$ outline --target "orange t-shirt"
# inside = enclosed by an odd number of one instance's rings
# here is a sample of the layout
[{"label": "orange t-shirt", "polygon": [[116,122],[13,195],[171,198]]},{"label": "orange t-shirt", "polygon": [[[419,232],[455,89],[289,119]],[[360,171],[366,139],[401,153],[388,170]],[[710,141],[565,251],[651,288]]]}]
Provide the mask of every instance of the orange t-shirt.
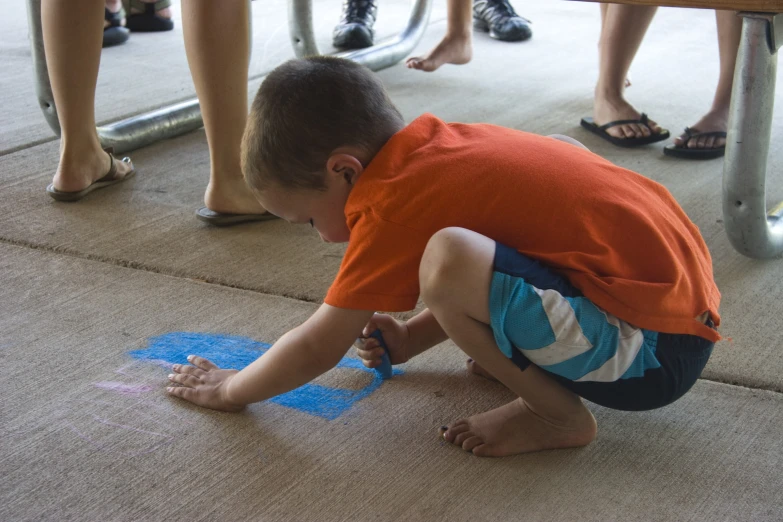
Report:
[{"label": "orange t-shirt", "polygon": [[435,232],[451,226],[469,229],[515,249],[562,274],[591,301],[609,313],[637,327],[667,333],[687,333],[718,341],[719,333],[695,319],[707,310],[716,326],[721,322],[718,313],[720,295],[713,278],[710,254],[698,230],[663,185],[618,166],[590,152],[558,140],[487,124],[447,124],[427,113],[393,136],[364,170],[350,194],[344,210],[351,236],[341,268],[324,301],[333,306],[351,309],[402,311],[414,308],[419,296],[418,268],[426,245]]}]

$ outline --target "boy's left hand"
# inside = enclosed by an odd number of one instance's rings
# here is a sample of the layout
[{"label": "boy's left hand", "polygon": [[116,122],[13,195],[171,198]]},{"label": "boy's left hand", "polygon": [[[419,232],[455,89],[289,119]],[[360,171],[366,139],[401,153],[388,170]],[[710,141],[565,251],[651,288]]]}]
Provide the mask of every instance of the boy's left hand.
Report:
[{"label": "boy's left hand", "polygon": [[230,402],[227,397],[227,385],[233,377],[239,370],[225,369],[220,369],[213,363],[203,358],[191,355],[187,360],[194,366],[176,364],[172,366],[173,373],[169,375],[169,380],[182,386],[167,387],[168,394],[187,400],[199,406],[222,411],[234,412],[242,410],[245,405]]}]

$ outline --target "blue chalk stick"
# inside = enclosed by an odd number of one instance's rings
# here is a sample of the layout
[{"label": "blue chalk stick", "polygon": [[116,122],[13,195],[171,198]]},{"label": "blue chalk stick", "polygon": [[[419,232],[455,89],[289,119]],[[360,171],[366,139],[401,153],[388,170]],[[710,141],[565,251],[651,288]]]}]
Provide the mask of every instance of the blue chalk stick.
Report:
[{"label": "blue chalk stick", "polygon": [[369,336],[378,340],[381,347],[386,351],[382,357],[382,364],[374,369],[384,379],[388,379],[392,377],[393,372],[387,346],[380,330],[378,328]]}]

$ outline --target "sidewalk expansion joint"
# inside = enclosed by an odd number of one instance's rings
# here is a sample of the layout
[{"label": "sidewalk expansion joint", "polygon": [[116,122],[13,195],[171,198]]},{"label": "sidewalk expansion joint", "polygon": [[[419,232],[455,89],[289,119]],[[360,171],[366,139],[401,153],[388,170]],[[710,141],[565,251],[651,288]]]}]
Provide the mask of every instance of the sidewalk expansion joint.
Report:
[{"label": "sidewalk expansion joint", "polygon": [[306,296],[283,293],[274,293],[263,287],[245,286],[238,284],[223,281],[217,278],[180,271],[163,269],[143,263],[99,255],[84,253],[65,247],[54,247],[33,242],[0,237],[0,243],[37,250],[44,252],[80,259],[99,262],[113,266],[157,274],[198,283],[213,285],[221,287],[247,291],[269,296],[285,298],[308,303],[321,303],[321,299],[316,299]]}]

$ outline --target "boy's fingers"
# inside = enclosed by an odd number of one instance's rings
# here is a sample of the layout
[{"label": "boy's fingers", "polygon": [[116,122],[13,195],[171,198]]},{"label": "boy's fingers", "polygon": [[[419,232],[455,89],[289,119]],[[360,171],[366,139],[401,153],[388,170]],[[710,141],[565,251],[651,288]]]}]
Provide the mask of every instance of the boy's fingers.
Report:
[{"label": "boy's fingers", "polygon": [[383,356],[385,352],[383,348],[377,347],[373,349],[357,349],[357,352],[360,357],[365,360],[380,360]]},{"label": "boy's fingers", "polygon": [[205,371],[219,369],[217,365],[208,360],[198,356],[190,355],[187,360],[193,365]]},{"label": "boy's fingers", "polygon": [[378,359],[371,359],[373,360],[367,359],[363,359],[362,361],[364,365],[368,368],[374,368],[380,365],[381,363],[382,362]]},{"label": "boy's fingers", "polygon": [[373,338],[366,339],[360,338],[355,341],[354,345],[358,349],[362,350],[366,350],[371,349],[378,346],[378,341]]},{"label": "boy's fingers", "polygon": [[200,378],[205,374],[204,370],[188,365],[184,365],[176,364],[172,366],[172,370],[176,373],[187,374],[193,375]]},{"label": "boy's fingers", "polygon": [[167,391],[170,395],[174,396],[193,402],[195,398],[196,391],[192,388],[180,387],[168,387]]},{"label": "boy's fingers", "polygon": [[170,381],[189,387],[194,387],[203,384],[201,380],[194,376],[189,374],[185,374],[181,373],[177,374],[169,374],[168,378]]}]

